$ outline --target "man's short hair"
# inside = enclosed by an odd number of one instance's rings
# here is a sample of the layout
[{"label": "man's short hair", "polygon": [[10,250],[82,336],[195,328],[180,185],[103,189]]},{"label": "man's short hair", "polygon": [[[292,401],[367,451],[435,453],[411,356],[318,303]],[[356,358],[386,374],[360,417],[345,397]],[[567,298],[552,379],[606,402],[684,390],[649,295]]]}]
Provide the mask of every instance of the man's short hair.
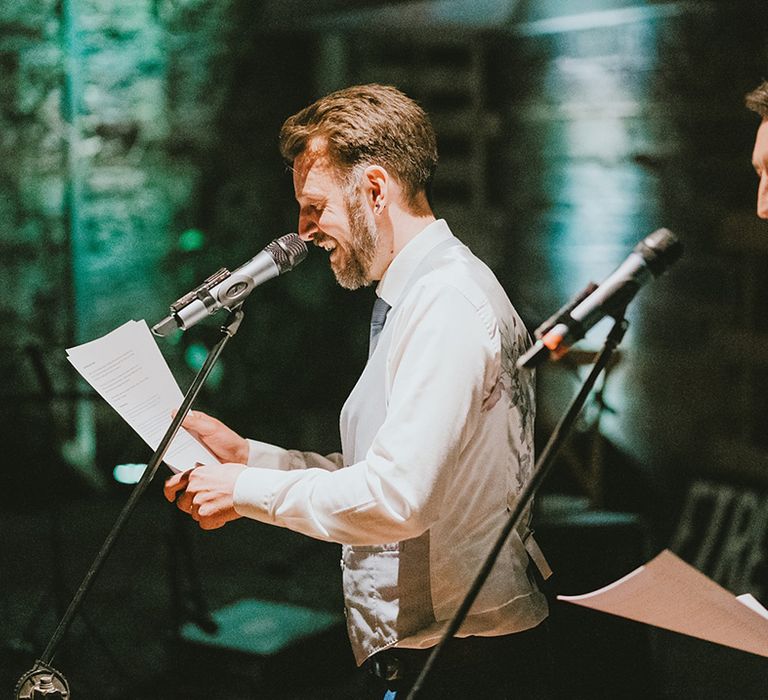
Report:
[{"label": "man's short hair", "polygon": [[437,162],[436,136],[428,116],[416,102],[394,87],[373,84],[349,87],[332,93],[318,100],[287,119],[280,130],[280,152],[289,164],[309,148],[320,147],[345,183],[349,184],[356,167],[377,164],[386,168],[402,185],[408,205],[415,206],[421,193],[429,193]]},{"label": "man's short hair", "polygon": [[764,81],[755,89],[746,95],[745,100],[746,106],[751,110],[759,114],[764,119],[768,119],[768,81]]}]

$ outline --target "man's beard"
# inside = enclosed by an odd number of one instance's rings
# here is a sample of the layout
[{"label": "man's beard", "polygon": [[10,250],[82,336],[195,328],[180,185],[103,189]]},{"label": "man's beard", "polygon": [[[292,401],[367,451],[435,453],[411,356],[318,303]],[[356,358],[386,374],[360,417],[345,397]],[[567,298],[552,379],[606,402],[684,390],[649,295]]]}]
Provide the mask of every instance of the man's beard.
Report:
[{"label": "man's beard", "polygon": [[337,245],[339,260],[332,268],[335,276],[340,286],[352,290],[371,284],[370,272],[375,258],[378,240],[378,232],[373,215],[370,210],[365,204],[359,191],[350,189],[343,194],[349,222],[350,234],[350,240],[349,247],[345,249]]}]

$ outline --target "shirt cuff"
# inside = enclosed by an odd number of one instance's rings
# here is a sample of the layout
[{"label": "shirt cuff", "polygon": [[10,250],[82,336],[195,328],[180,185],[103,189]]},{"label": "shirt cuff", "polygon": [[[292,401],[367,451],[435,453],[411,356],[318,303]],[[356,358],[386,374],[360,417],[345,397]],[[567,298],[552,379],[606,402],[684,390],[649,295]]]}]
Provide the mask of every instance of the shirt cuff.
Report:
[{"label": "shirt cuff", "polygon": [[233,495],[233,503],[235,510],[239,515],[270,524],[275,524],[275,519],[272,506],[275,500],[275,494],[285,486],[286,480],[296,479],[296,472],[275,471],[274,469],[248,468],[242,471],[236,480]]},{"label": "shirt cuff", "polygon": [[305,469],[310,466],[332,471],[343,467],[343,456],[339,453],[333,453],[326,456],[311,452],[303,452],[296,450],[289,450],[270,444],[248,438],[249,451],[246,464],[249,467],[285,471]]},{"label": "shirt cuff", "polygon": [[293,459],[291,453],[286,449],[273,445],[255,440],[248,439],[249,452],[246,464],[249,467],[256,467],[267,469],[287,470],[292,468]]}]

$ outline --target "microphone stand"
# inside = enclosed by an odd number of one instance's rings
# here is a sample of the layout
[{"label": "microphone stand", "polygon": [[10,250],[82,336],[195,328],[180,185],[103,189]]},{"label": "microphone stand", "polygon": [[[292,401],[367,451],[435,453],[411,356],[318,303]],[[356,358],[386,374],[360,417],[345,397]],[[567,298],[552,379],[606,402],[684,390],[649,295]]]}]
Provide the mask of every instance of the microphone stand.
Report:
[{"label": "microphone stand", "polygon": [[613,353],[620,343],[628,327],[628,323],[624,317],[626,306],[613,315],[615,322],[593,367],[583,385],[554,430],[534,467],[531,477],[519,495],[509,518],[484,562],[467,594],[443,633],[439,642],[433,649],[405,700],[412,700],[418,696],[426,679],[446,645],[459,629],[492,569],[495,562],[510,533],[517,527],[526,508],[549,471],[554,459],[573,426],[576,419],[600,374],[608,364]]},{"label": "microphone stand", "polygon": [[244,317],[242,303],[229,310],[229,315],[220,328],[221,336],[209,353],[186,393],[181,405],[151,458],[140,480],[136,485],[106,538],[41,656],[32,669],[26,672],[18,681],[14,697],[18,700],[70,700],[69,685],[64,675],[51,666],[58,647],[107,558],[124,526],[136,507],[140,498],[154,477],[170,445],[203,385],[227,343],[236,333]]}]

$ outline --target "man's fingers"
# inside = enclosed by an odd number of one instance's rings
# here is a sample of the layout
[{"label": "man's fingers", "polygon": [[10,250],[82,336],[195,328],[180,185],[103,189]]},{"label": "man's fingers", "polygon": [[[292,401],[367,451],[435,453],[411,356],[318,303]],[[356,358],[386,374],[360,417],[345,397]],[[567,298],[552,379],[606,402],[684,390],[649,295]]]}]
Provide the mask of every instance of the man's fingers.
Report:
[{"label": "man's fingers", "polygon": [[167,479],[164,486],[164,496],[169,502],[173,502],[179,492],[184,490],[188,484],[190,471],[193,470],[188,470],[175,474]]},{"label": "man's fingers", "polygon": [[226,524],[227,520],[221,518],[217,519],[198,520],[201,529],[206,530],[211,530],[220,528]]},{"label": "man's fingers", "polygon": [[190,411],[187,415],[182,423],[183,428],[196,433],[203,437],[207,436],[215,432],[221,425],[220,421],[200,411]]},{"label": "man's fingers", "polygon": [[193,496],[186,491],[180,495],[176,501],[177,507],[184,512],[192,514],[195,508],[193,504]]},{"label": "man's fingers", "polygon": [[[203,436],[213,431],[218,421],[203,412],[190,410],[185,417],[181,424],[184,429],[190,432]],[[175,418],[178,413],[178,409],[171,410],[171,418]]]},{"label": "man's fingers", "polygon": [[198,491],[195,486],[193,473],[195,468],[171,477],[166,484],[164,491],[169,501],[173,501],[175,496],[176,505],[179,509],[190,514],[197,519],[196,515],[200,507],[211,498],[205,491]]},{"label": "man's fingers", "polygon": [[234,509],[232,498],[232,492],[236,478],[246,467],[239,464],[226,464],[222,465],[196,465],[193,469],[173,475],[166,482],[164,488],[165,497],[170,501],[175,501],[177,507],[197,521],[202,529],[210,530],[220,528],[231,520],[241,517]]},{"label": "man's fingers", "polygon": [[248,456],[248,442],[219,420],[201,411],[190,411],[182,423],[183,428],[188,431],[191,435],[201,442],[222,462],[246,463]]}]

